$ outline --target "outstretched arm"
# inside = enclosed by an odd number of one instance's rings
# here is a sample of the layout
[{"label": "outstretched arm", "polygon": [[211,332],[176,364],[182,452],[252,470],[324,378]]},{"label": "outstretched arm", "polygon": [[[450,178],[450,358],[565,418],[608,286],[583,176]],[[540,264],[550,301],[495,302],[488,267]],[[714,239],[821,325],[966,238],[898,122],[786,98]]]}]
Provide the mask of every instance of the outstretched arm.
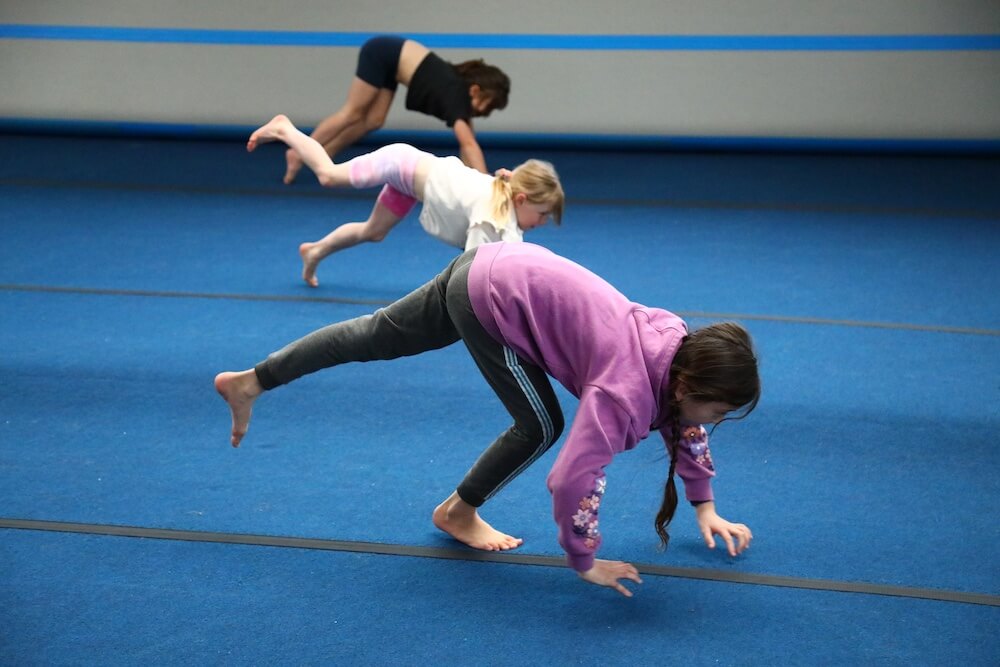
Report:
[{"label": "outstretched arm", "polygon": [[485,158],[481,148],[478,143],[471,125],[468,121],[462,120],[457,120],[453,127],[456,139],[458,141],[460,158],[464,164],[481,172],[487,173]]},{"label": "outstretched arm", "polygon": [[247,150],[252,152],[260,144],[276,141],[281,141],[297,152],[306,165],[316,174],[317,178],[324,187],[343,187],[350,184],[346,168],[341,165],[336,165],[319,142],[300,131],[285,115],[279,114],[266,124],[252,133],[247,143]]}]

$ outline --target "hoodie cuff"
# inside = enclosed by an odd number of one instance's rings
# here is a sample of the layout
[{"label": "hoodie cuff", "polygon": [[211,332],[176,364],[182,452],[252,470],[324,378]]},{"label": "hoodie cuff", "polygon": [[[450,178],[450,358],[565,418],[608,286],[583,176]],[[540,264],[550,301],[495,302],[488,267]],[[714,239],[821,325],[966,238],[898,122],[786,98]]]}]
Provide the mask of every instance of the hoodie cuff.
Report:
[{"label": "hoodie cuff", "polygon": [[699,501],[709,501],[714,500],[711,484],[711,478],[707,477],[699,479],[684,480],[685,493],[687,500],[692,502]]},{"label": "hoodie cuff", "polygon": [[567,554],[567,562],[571,568],[578,572],[584,572],[593,568],[595,558],[593,554],[577,555],[576,556]]}]

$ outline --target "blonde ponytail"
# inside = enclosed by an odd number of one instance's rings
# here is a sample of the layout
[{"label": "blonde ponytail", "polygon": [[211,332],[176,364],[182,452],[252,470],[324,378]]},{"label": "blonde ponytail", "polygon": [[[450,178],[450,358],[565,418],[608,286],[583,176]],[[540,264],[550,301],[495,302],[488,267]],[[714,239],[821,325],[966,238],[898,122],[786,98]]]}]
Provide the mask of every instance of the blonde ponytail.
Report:
[{"label": "blonde ponytail", "polygon": [[509,180],[498,176],[493,180],[491,207],[498,225],[505,226],[511,214],[513,198],[519,194],[525,194],[527,203],[549,205],[554,223],[560,225],[565,203],[565,196],[557,172],[552,164],[543,160],[530,159],[514,169]]},{"label": "blonde ponytail", "polygon": [[501,228],[505,228],[509,219],[512,208],[513,193],[511,184],[507,179],[501,176],[496,176],[493,181],[492,188],[491,208],[495,222]]}]

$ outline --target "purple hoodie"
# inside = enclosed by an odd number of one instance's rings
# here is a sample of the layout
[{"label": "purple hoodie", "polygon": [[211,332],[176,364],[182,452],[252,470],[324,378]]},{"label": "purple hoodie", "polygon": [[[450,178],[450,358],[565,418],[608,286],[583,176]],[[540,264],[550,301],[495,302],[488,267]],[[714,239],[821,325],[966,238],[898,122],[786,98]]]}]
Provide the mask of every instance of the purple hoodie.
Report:
[{"label": "purple hoodie", "polygon": [[[570,566],[579,572],[591,569],[599,544],[598,513],[606,482],[604,469],[616,454],[633,448],[663,419],[670,364],[687,330],[684,321],[670,312],[633,303],[604,280],[579,265],[531,243],[496,243],[480,246],[469,271],[469,295],[476,316],[490,335],[555,378],[580,401],[572,426],[546,482],[553,496],[554,516],[559,529],[559,541],[566,552]],[[686,495],[691,501],[712,500],[710,479],[714,474],[704,429],[696,426],[683,428],[676,473],[684,479]]]}]

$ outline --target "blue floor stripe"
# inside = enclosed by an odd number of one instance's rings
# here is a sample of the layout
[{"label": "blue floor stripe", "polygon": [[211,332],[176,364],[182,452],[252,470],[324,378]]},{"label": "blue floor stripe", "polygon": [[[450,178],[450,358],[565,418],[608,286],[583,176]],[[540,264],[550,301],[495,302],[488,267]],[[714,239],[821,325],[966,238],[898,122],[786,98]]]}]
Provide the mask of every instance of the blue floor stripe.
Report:
[{"label": "blue floor stripe", "polygon": [[[992,155],[1000,153],[1000,138],[961,139],[957,138],[872,138],[838,137],[733,136],[569,133],[481,132],[476,134],[484,147],[493,148],[572,149],[620,151],[807,152],[906,154],[947,154]],[[190,139],[244,140],[257,126],[229,124],[199,124],[106,120],[0,117],[0,133],[40,135],[48,134],[82,136],[143,137]],[[391,143],[407,143],[424,146],[450,146],[454,144],[454,134],[444,130],[382,130],[371,133],[359,142],[358,146],[379,146]],[[302,130],[308,132],[314,128],[303,126]]]}]

